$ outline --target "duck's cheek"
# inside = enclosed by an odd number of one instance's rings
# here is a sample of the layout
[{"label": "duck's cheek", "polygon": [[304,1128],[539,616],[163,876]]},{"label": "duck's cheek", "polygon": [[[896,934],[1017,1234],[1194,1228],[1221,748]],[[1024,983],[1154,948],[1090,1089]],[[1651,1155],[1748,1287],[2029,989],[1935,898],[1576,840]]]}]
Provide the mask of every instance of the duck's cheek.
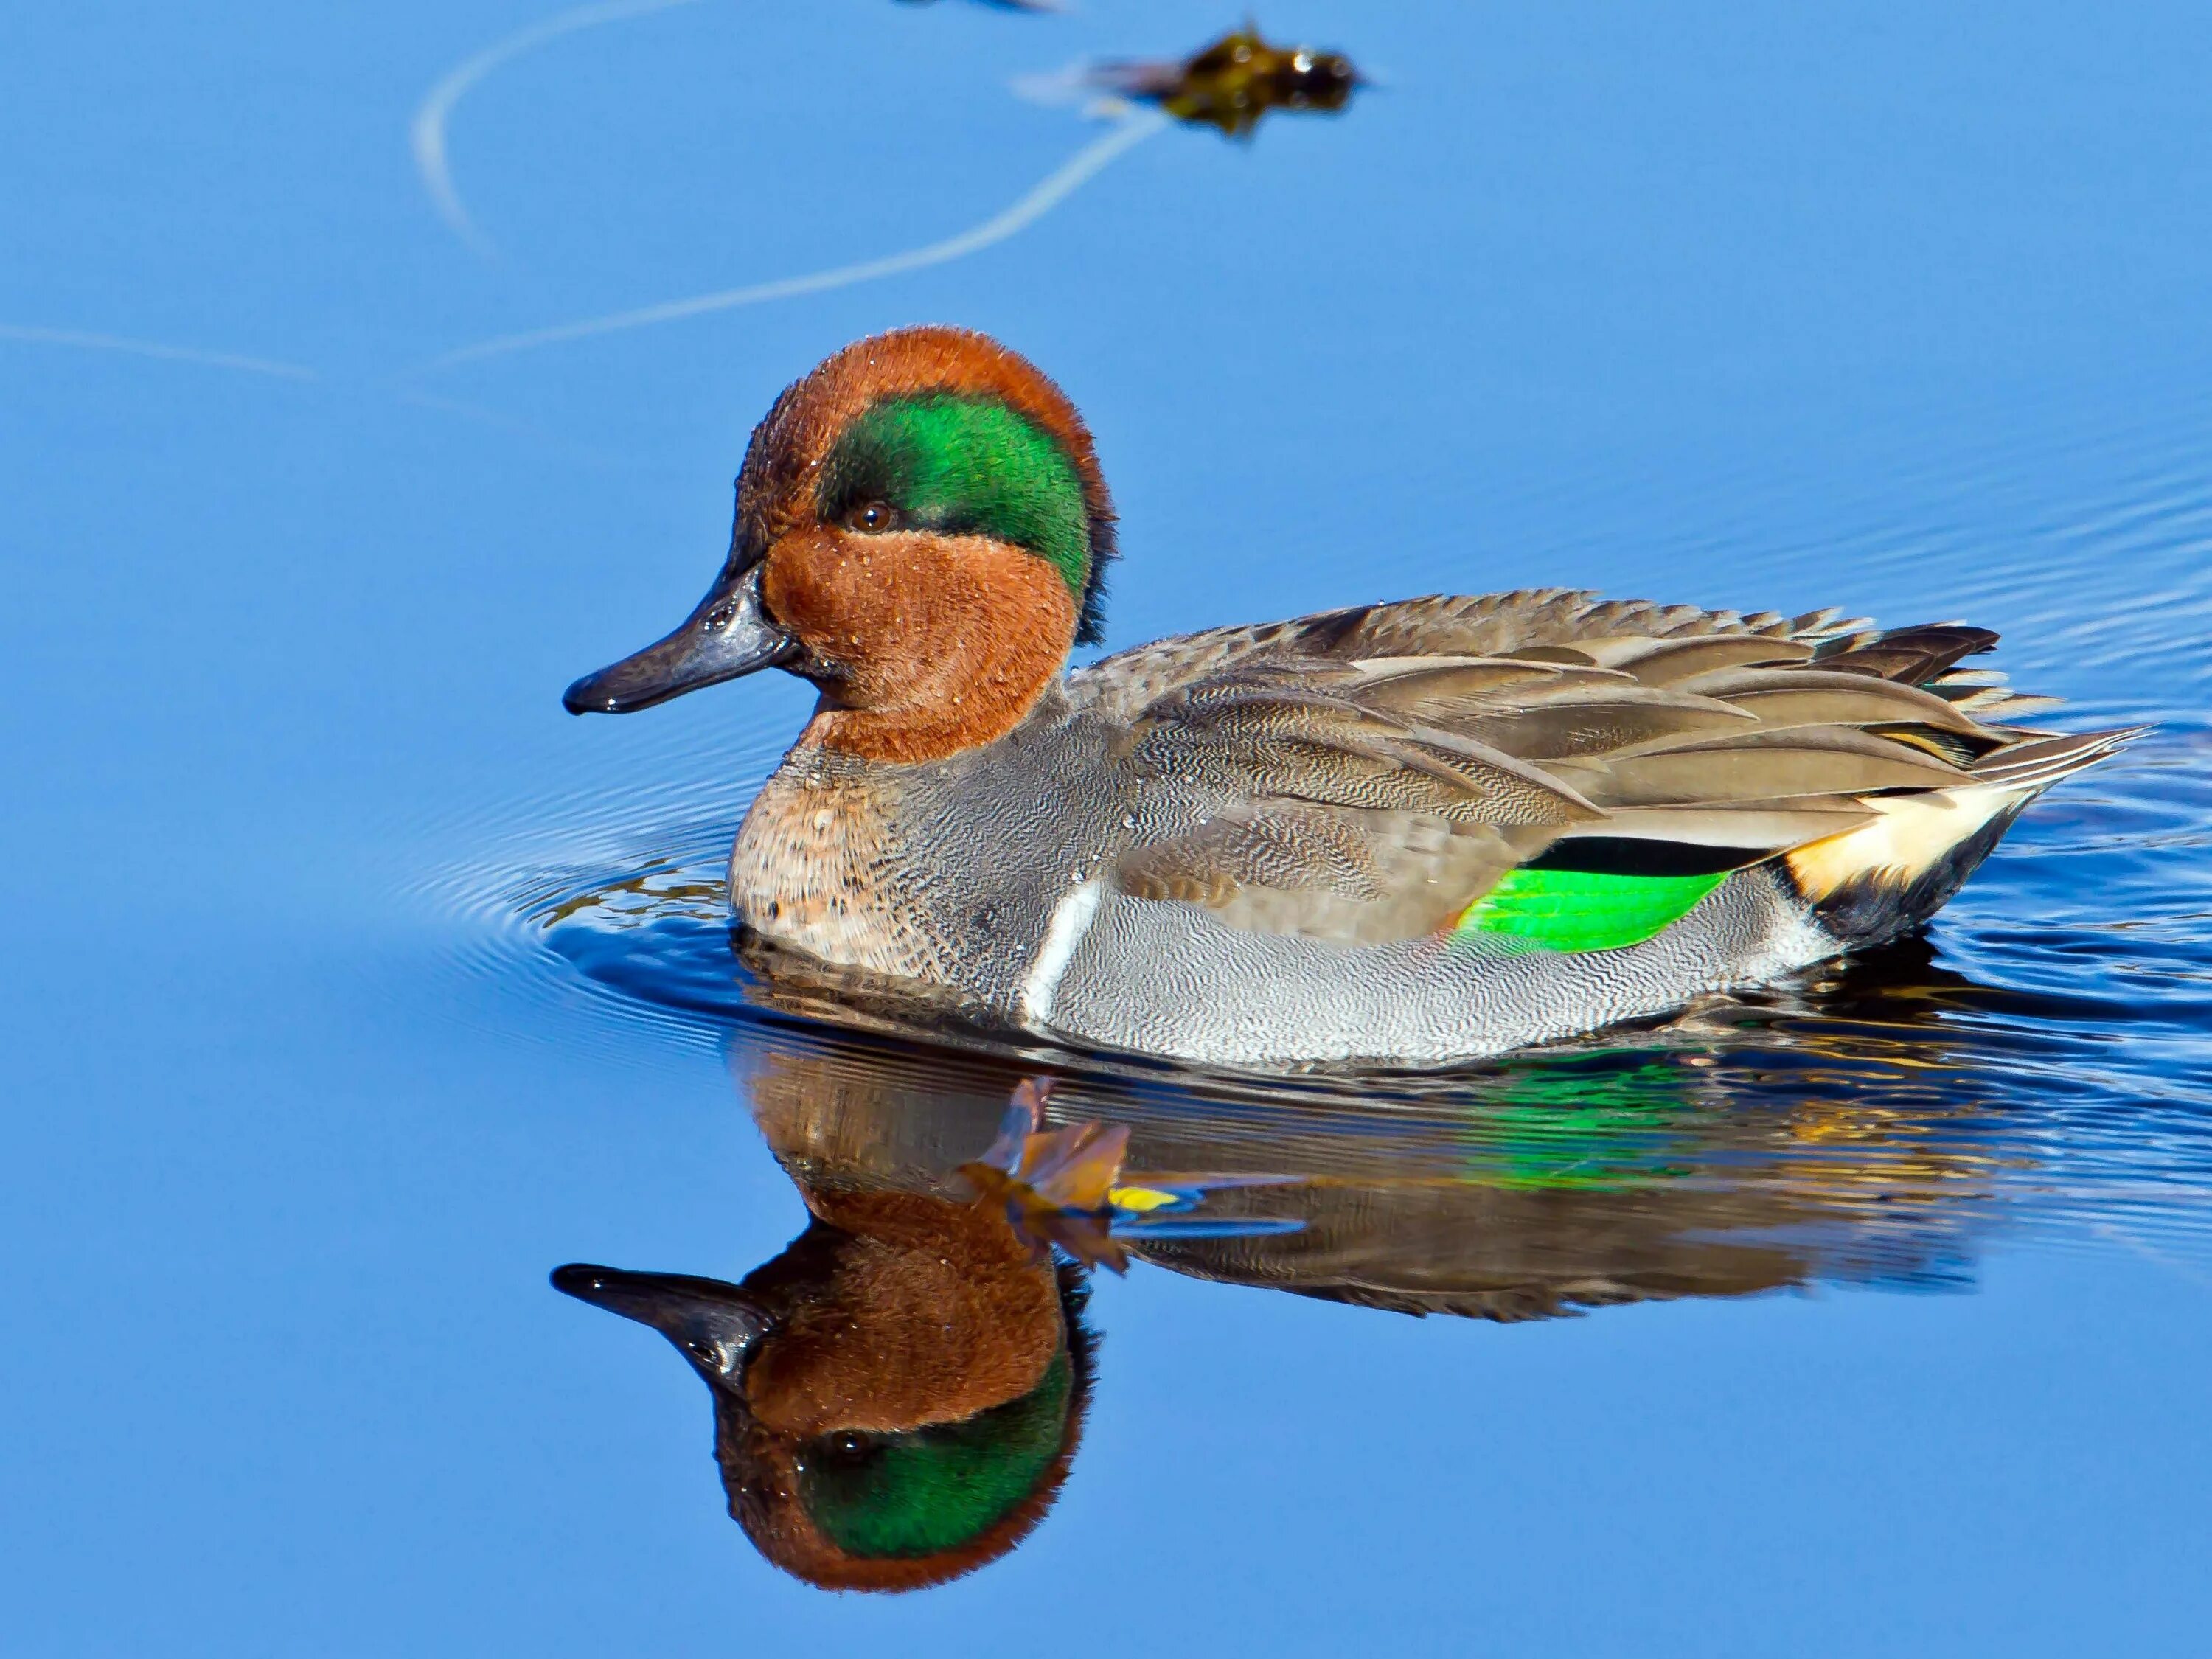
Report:
[{"label": "duck's cheek", "polygon": [[817,659],[839,669],[846,693],[860,702],[911,699],[952,677],[986,607],[970,566],[981,538],[898,534],[865,536],[822,530],[787,537],[775,544],[763,572],[763,593],[769,613]]},{"label": "duck's cheek", "polygon": [[846,657],[852,638],[861,631],[865,592],[872,580],[868,558],[846,546],[847,539],[826,530],[787,536],[774,544],[763,572],[761,593],[769,613],[817,657],[837,662]]}]

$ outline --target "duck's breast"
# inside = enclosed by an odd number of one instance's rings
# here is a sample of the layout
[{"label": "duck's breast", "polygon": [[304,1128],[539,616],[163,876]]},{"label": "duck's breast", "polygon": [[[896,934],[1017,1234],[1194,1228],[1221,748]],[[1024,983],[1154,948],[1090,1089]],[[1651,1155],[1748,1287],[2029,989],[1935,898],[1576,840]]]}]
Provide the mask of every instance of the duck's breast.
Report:
[{"label": "duck's breast", "polygon": [[871,763],[818,748],[794,750],[762,789],[741,827],[731,855],[730,897],[734,915],[771,942],[832,963],[949,988],[1011,1015],[1062,896],[1107,869],[1126,841],[1120,782],[1109,756],[1110,738],[1091,723],[1041,719],[996,743],[938,763],[902,766]]}]

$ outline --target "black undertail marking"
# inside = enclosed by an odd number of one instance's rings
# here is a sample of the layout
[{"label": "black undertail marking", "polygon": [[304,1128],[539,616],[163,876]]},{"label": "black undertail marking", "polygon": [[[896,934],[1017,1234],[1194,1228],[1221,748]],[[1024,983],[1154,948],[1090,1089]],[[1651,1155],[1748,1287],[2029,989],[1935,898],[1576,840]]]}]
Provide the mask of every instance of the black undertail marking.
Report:
[{"label": "black undertail marking", "polygon": [[[1846,949],[1859,950],[1894,939],[1920,925],[1948,902],[2002,839],[2024,806],[2025,802],[1997,814],[1975,833],[1954,846],[1927,869],[1901,884],[1878,870],[1849,881],[1822,901],[1805,901],[1825,928]],[[1772,866],[1778,877],[1804,899],[1785,859],[1777,859]]]}]

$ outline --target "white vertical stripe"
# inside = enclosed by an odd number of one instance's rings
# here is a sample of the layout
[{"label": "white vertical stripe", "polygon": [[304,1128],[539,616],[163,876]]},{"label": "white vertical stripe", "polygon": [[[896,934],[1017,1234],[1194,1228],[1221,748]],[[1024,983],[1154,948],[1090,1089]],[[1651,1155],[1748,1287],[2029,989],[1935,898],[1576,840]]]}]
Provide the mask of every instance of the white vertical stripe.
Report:
[{"label": "white vertical stripe", "polygon": [[1049,1023],[1058,988],[1074,952],[1092,924],[1103,895],[1103,883],[1095,878],[1073,889],[1056,905],[1043,940],[1021,988],[1020,1004],[1024,1018],[1036,1024]]}]

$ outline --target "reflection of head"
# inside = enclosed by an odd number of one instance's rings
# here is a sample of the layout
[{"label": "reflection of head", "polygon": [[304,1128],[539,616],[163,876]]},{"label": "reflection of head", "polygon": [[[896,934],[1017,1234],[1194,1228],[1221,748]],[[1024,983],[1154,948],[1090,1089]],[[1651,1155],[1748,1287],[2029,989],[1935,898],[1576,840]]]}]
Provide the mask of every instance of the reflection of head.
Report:
[{"label": "reflection of head", "polygon": [[777,1433],[725,1394],[717,1394],[717,1450],[733,1515],[765,1555],[789,1572],[824,1588],[904,1590],[933,1584],[966,1573],[1011,1550],[1033,1528],[1056,1499],[1080,1437],[1091,1378],[1092,1340],[1080,1316],[1082,1281],[1071,1269],[1059,1276],[1065,1338],[1029,1391],[961,1419],[893,1429],[830,1428],[811,1437]]},{"label": "reflection of head", "polygon": [[736,1285],[678,1276],[566,1267],[554,1275],[557,1287],[660,1329],[710,1384],[716,1413],[716,1451],[733,1516],[771,1562],[823,1588],[904,1591],[969,1572],[1017,1545],[1054,1502],[1079,1443],[1091,1386],[1093,1340],[1080,1315],[1085,1290],[1079,1273],[1038,1260],[1015,1239],[1002,1213],[920,1194],[878,1193],[822,1199],[817,1220],[783,1254]]}]

